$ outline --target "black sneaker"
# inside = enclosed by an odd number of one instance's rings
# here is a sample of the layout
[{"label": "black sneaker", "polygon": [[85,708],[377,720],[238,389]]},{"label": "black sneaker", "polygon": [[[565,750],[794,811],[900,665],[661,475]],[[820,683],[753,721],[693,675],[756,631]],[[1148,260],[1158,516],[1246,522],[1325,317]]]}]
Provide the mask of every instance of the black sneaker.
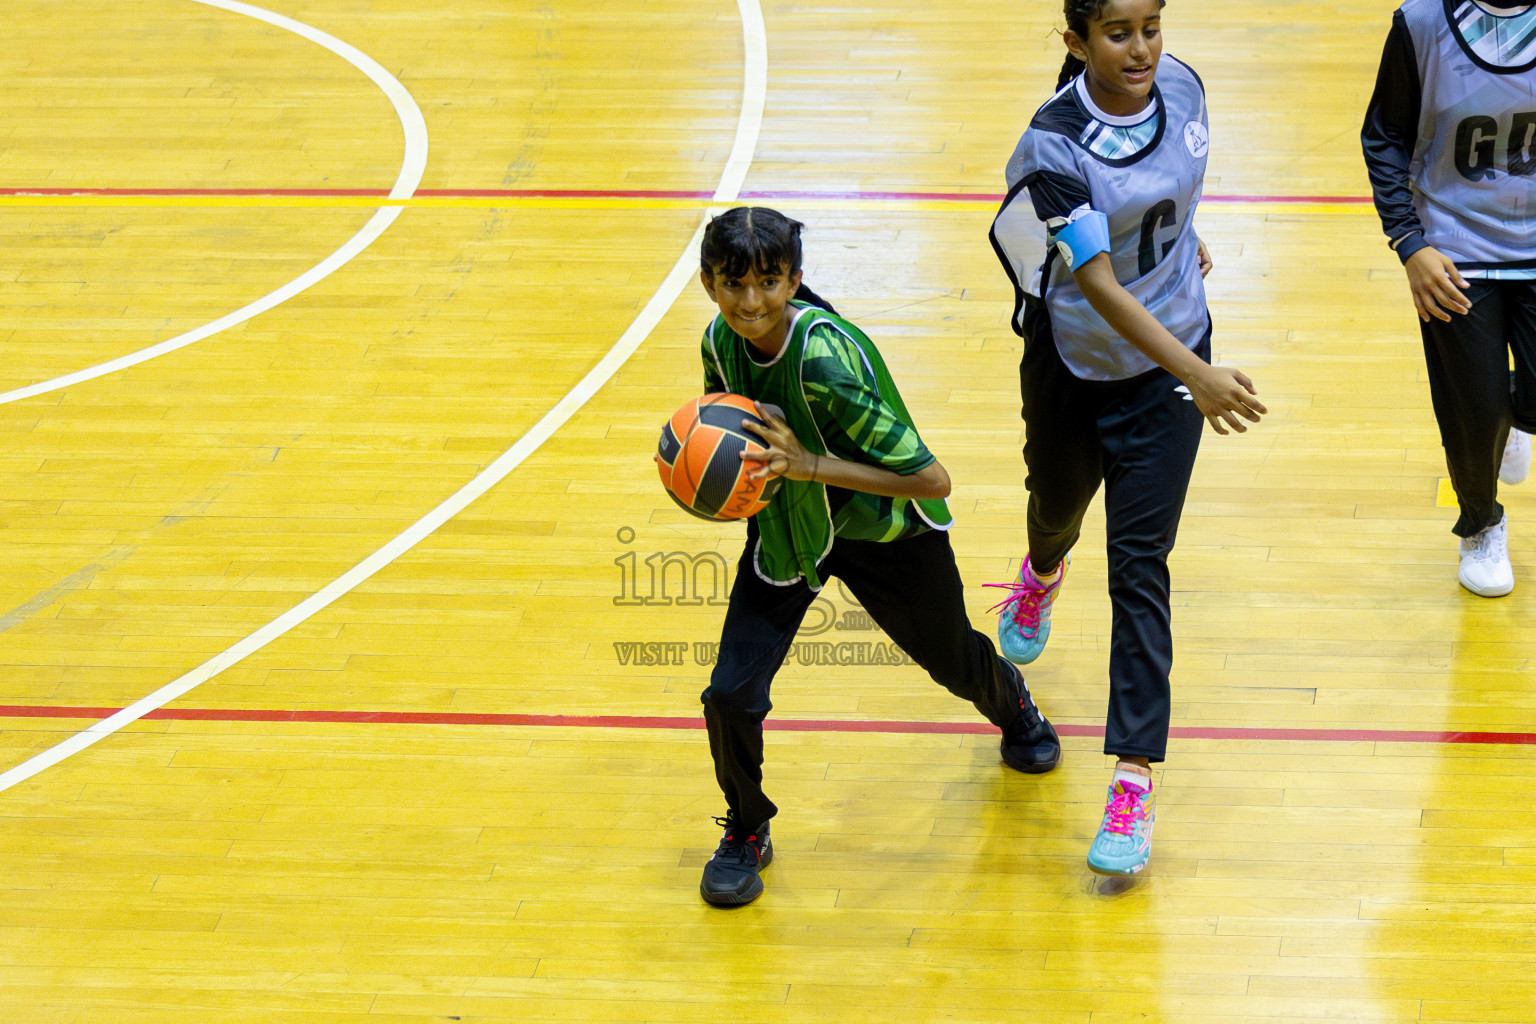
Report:
[{"label": "black sneaker", "polygon": [[1039,711],[1030,694],[1021,672],[1015,667],[1019,691],[1018,701],[1020,714],[1013,724],[1003,730],[1001,745],[1001,758],[1010,768],[1025,773],[1038,774],[1050,771],[1060,763],[1061,747],[1055,730]]},{"label": "black sneaker", "polygon": [[719,846],[710,861],[706,864],[700,886],[701,897],[714,906],[738,906],[754,901],[762,892],[764,887],[758,872],[771,863],[773,854],[768,822],[764,822],[756,831],[750,833],[736,827],[733,811],[725,817],[713,819],[726,830]]}]

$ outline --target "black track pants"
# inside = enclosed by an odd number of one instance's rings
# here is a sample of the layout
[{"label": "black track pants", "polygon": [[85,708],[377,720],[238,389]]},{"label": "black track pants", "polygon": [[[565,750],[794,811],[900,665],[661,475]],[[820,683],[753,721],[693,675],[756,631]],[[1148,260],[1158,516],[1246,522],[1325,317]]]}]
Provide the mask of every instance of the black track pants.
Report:
[{"label": "black track pants", "polygon": [[[1431,397],[1460,514],[1452,532],[1465,539],[1499,522],[1505,512],[1497,499],[1498,472],[1510,425],[1536,434],[1536,281],[1501,281],[1473,279],[1467,295],[1473,306],[1467,315],[1452,314],[1449,323],[1435,318],[1421,325]],[[1512,354],[1515,367],[1513,375],[1508,368]]]},{"label": "black track pants", "polygon": [[[949,692],[972,703],[989,721],[1001,728],[1014,722],[1019,713],[1016,670],[998,655],[990,638],[972,629],[965,610],[962,584],[947,533],[931,530],[910,538],[884,543],[837,539],[821,567],[824,578],[838,577],[887,636]],[[748,544],[736,571],[723,628],[719,657],[702,699],[717,779],[730,810],[749,828],[771,818],[778,810],[762,790],[763,722],[771,708],[770,686],[816,593],[802,581],[780,587],[759,579],[751,561],[757,534],[749,528]]]},{"label": "black track pants", "polygon": [[[1024,451],[1029,495],[1027,526],[1031,564],[1043,573],[1053,569],[1079,539],[1084,514],[1103,483],[1107,522],[1108,586],[1112,607],[1109,700],[1104,751],[1109,755],[1164,760],[1171,712],[1170,682],[1172,647],[1168,556],[1172,549],[1205,420],[1175,377],[1160,368],[1123,381],[1097,382],[1077,379],[1060,359],[1043,305],[1034,304],[1026,316],[1027,345],[1020,369],[1026,436]],[[1198,353],[1209,358],[1209,333]]]}]

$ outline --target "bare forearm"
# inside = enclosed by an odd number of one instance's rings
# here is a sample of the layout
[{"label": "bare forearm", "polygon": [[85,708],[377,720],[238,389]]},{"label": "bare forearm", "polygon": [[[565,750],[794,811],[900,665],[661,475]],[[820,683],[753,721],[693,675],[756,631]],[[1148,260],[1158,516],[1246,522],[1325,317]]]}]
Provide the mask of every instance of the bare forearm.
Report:
[{"label": "bare forearm", "polygon": [[812,456],[812,465],[807,468],[807,478],[826,485],[887,497],[915,499],[945,498],[950,492],[950,480],[947,473],[939,462],[935,461],[915,473],[899,474],[891,470],[865,463],[844,460],[829,456]]},{"label": "bare forearm", "polygon": [[1092,259],[1075,275],[1080,288],[1092,307],[1118,335],[1170,373],[1186,382],[1206,364],[1175,337],[1116,280],[1107,254],[1100,254]]},{"label": "bare forearm", "polygon": [[743,420],[743,427],[757,435],[764,445],[761,450],[742,452],[742,460],[756,467],[749,472],[754,480],[774,475],[793,480],[810,481],[885,497],[916,499],[946,498],[950,492],[950,479],[942,465],[935,460],[916,472],[904,475],[876,465],[812,453],[802,445],[784,420],[758,402],[756,406],[761,421]]},{"label": "bare forearm", "polygon": [[1247,430],[1241,419],[1257,422],[1267,410],[1257,399],[1257,392],[1250,380],[1240,370],[1213,366],[1184,346],[1115,279],[1108,255],[1100,253],[1084,264],[1073,276],[1090,304],[1117,334],[1183,383],[1190,399],[1218,433],[1226,433],[1229,428],[1242,432]]}]

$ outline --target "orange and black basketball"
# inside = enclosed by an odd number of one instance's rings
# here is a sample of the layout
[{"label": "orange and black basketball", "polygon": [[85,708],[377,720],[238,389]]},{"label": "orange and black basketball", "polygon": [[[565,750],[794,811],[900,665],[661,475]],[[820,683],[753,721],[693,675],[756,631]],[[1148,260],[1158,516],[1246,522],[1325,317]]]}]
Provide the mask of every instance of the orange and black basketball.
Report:
[{"label": "orange and black basketball", "polygon": [[779,477],[751,480],[748,475],[762,464],[742,461],[742,452],[767,450],[761,440],[742,426],[743,420],[761,423],[751,399],[728,393],[706,394],[683,405],[663,427],[655,459],[661,480],[669,495],[683,510],[701,518],[720,521],[748,518],[766,507],[780,487]]}]

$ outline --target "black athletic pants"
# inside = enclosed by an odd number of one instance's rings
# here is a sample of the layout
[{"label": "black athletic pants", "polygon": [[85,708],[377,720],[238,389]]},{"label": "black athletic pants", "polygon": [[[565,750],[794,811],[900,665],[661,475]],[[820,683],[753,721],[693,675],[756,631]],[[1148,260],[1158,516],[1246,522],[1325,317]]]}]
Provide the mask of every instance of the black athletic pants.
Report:
[{"label": "black athletic pants", "polygon": [[[1171,707],[1169,676],[1172,663],[1170,583],[1167,567],[1205,420],[1175,377],[1160,368],[1120,382],[1085,381],[1072,374],[1058,353],[1044,305],[1035,300],[1025,314],[1026,346],[1020,369],[1025,437],[1028,542],[1032,565],[1040,572],[1050,572],[1078,541],[1085,512],[1103,483],[1107,524],[1108,587],[1112,608],[1109,699],[1104,750],[1107,754],[1161,761],[1165,758]],[[1209,329],[1197,353],[1209,359]]]},{"label": "black athletic pants", "polygon": [[[885,543],[837,539],[821,566],[822,576],[839,578],[886,635],[940,684],[973,705],[999,729],[1015,722],[1019,715],[1017,671],[998,655],[991,640],[971,627],[964,607],[963,588],[947,533],[932,529],[910,538]],[[750,522],[747,546],[738,565],[725,618],[718,660],[702,697],[717,780],[737,821],[752,828],[776,815],[777,809],[762,790],[763,721],[771,709],[770,686],[816,593],[802,580],[782,587],[764,582],[756,573],[752,558],[758,536]]]},{"label": "black athletic pants", "polygon": [[[1536,433],[1536,280],[1506,281],[1472,279],[1467,295],[1473,306],[1465,316],[1452,313],[1450,323],[1434,318],[1421,325],[1432,402],[1445,451],[1450,479],[1459,501],[1460,515],[1452,531],[1463,539],[1499,522],[1505,512],[1497,499],[1498,472],[1510,425]],[[1515,366],[1512,376],[1508,367],[1512,352]]]}]

